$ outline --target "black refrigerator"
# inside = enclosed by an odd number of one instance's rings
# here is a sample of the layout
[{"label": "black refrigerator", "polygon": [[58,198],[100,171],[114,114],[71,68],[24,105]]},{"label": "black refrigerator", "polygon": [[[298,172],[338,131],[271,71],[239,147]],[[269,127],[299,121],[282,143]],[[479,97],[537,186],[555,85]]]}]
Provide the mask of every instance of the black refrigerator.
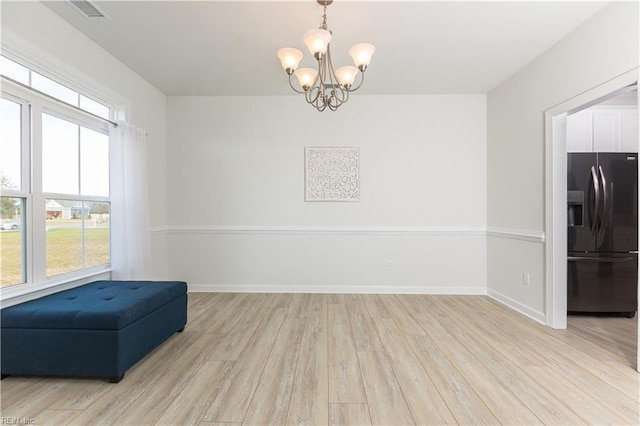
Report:
[{"label": "black refrigerator", "polygon": [[619,313],[633,318],[637,309],[638,255],[638,153],[569,153],[567,161],[568,217],[567,309],[569,313]]}]

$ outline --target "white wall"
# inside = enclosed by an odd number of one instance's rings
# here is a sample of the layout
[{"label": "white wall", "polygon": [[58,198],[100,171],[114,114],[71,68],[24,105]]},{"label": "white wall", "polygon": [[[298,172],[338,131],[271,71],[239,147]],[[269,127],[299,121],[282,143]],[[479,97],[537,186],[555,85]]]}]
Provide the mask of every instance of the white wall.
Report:
[{"label": "white wall", "polygon": [[[543,115],[545,110],[609,80],[638,66],[638,2],[615,2],[608,6],[526,67],[488,94],[487,111],[488,228],[488,289],[490,294],[543,322],[545,309],[544,270],[544,214],[545,210],[544,177],[544,128]],[[528,287],[522,284],[522,272],[531,273],[531,283]]]},{"label": "white wall", "polygon": [[[484,95],[428,96],[355,96],[338,112],[318,113],[299,96],[273,97],[170,97],[168,103],[169,176],[168,181],[169,219],[168,235],[170,277],[186,279],[193,288],[268,291],[407,291],[485,293],[486,153],[486,100]],[[304,150],[305,146],[359,146],[361,202],[304,202]],[[386,270],[386,260],[392,261],[392,270]]]},{"label": "white wall", "polygon": [[[150,210],[150,222],[152,227],[164,227],[167,222],[166,183],[166,96],[140,77],[59,17],[40,2],[30,1],[26,2],[1,2],[2,47],[19,51],[29,59],[56,72],[80,85],[105,93],[112,100],[123,104],[127,121],[146,130],[149,134],[148,157]],[[153,233],[152,240],[153,277],[160,279],[166,277],[167,270],[166,251],[166,236],[162,233]]]}]

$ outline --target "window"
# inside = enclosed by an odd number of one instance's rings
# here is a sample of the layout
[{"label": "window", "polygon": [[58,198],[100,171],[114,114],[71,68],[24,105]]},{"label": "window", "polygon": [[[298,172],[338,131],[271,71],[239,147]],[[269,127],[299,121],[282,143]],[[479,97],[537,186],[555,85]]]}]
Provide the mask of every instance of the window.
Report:
[{"label": "window", "polygon": [[0,56],[0,74],[4,75],[12,79],[42,92],[59,100],[108,120],[110,117],[110,108],[105,105],[38,73],[3,56]]},{"label": "window", "polygon": [[[56,98],[59,102],[13,83],[3,84],[0,103],[0,287],[4,288],[21,284],[41,284],[50,281],[63,280],[89,272],[108,270],[110,259],[109,137],[107,122],[94,116],[109,118],[110,107],[0,55],[0,71],[15,80]],[[76,108],[80,108],[92,114],[86,114]]]},{"label": "window", "polygon": [[26,282],[26,261],[25,216],[26,201],[28,196],[27,185],[24,178],[25,169],[24,148],[24,142],[28,140],[27,114],[28,108],[26,103],[16,98],[2,97],[0,101],[0,265],[0,287]]}]

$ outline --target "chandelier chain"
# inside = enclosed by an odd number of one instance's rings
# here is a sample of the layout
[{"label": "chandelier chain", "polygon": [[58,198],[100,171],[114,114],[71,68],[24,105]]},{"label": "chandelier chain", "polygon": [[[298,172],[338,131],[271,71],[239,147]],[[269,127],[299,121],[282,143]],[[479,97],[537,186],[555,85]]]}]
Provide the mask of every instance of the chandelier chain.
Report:
[{"label": "chandelier chain", "polygon": [[325,4],[323,7],[323,13],[321,26],[319,28],[324,30],[328,30],[327,23],[327,15],[326,10],[327,12],[327,7]]}]

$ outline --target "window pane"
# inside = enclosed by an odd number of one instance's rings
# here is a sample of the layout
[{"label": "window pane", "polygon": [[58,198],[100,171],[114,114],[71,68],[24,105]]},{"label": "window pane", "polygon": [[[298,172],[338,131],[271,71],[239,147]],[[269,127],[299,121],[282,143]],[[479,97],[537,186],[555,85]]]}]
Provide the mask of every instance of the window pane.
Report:
[{"label": "window pane", "polygon": [[89,215],[89,219],[85,221],[85,267],[89,267],[106,264],[110,262],[110,226],[109,203],[103,202],[86,202],[84,206],[88,207]]},{"label": "window pane", "polygon": [[109,196],[109,140],[108,136],[81,126],[80,132],[81,176],[81,194],[95,196]]},{"label": "window pane", "polygon": [[23,237],[24,212],[24,199],[20,198],[4,197],[0,197],[0,287],[5,287],[26,282],[25,265],[25,241]]},{"label": "window pane", "polygon": [[17,190],[21,189],[21,105],[6,99],[0,99],[0,189],[13,189]]},{"label": "window pane", "polygon": [[32,71],[32,79],[31,86],[36,89],[56,98],[71,105],[78,106],[78,93],[73,90],[37,73]]},{"label": "window pane", "polygon": [[9,77],[24,84],[29,85],[29,69],[5,57],[0,56],[0,73]]},{"label": "window pane", "polygon": [[110,108],[98,102],[84,96],[80,94],[80,108],[84,110],[92,113],[107,120],[110,119]]},{"label": "window pane", "polygon": [[53,199],[47,199],[46,206],[47,229],[46,234],[46,273],[48,277],[81,269],[83,263],[82,236],[83,230],[83,218],[88,214],[81,201]]},{"label": "window pane", "polygon": [[43,192],[74,194],[79,194],[79,140],[79,126],[64,120],[42,113],[43,177]]}]

